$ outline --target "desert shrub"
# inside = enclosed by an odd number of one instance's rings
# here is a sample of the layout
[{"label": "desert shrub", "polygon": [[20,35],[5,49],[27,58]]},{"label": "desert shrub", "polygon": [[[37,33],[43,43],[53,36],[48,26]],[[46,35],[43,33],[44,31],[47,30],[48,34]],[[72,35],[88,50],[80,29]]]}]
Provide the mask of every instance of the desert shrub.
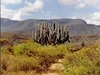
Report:
[{"label": "desert shrub", "polygon": [[6,47],[1,47],[1,53],[12,54],[13,54],[13,51],[12,47],[8,46],[4,46]]},{"label": "desert shrub", "polygon": [[33,70],[39,73],[43,72],[47,72],[49,67],[50,67],[51,64],[57,62],[59,58],[60,59],[64,58],[64,60],[63,64],[65,68],[66,73],[64,74],[67,75],[65,74],[72,75],[99,75],[100,73],[100,66],[99,68],[100,64],[100,44],[96,44],[92,46],[87,47],[83,47],[79,49],[79,51],[72,52],[71,49],[75,50],[79,47],[75,47],[73,44],[69,44],[66,46],[65,44],[59,45],[54,45],[56,46],[50,45],[46,45],[42,46],[30,40],[28,42],[24,43],[11,47],[10,46],[4,47],[1,48],[2,54],[2,61],[1,59],[2,65],[2,69],[4,73],[4,71],[9,72],[17,72],[22,71],[26,72],[32,70]]},{"label": "desert shrub", "polygon": [[[57,60],[63,58],[65,51],[63,47],[63,45],[61,48],[58,46],[55,47],[50,45],[49,46],[45,46],[38,48],[37,52],[38,50],[38,56],[40,59],[40,65],[42,66],[42,70],[45,72],[46,72],[51,64],[57,62]],[[61,49],[62,47],[63,49]]]},{"label": "desert shrub", "polygon": [[9,43],[8,39],[0,39],[0,46],[1,46],[9,44]]},{"label": "desert shrub", "polygon": [[46,46],[47,45],[42,46],[34,42],[29,41],[29,42],[23,44],[17,45],[19,46],[15,46],[14,45],[13,50],[15,56],[19,56],[23,55],[27,57],[36,57],[40,59],[38,59],[39,61],[39,65],[37,70],[35,71],[40,72],[46,72],[51,64],[55,62],[59,59],[63,58],[64,56],[68,51],[66,46],[64,45],[60,45],[54,46],[50,45]]},{"label": "desert shrub", "polygon": [[[17,72],[20,71],[25,71],[32,70],[36,70],[39,64],[38,65],[38,60],[34,58],[30,57],[26,57],[28,58],[16,58],[15,62],[16,60],[16,63],[13,63],[13,65],[8,66],[8,70]],[[19,61],[20,61],[20,62],[19,63]]]},{"label": "desert shrub", "polygon": [[79,51],[74,53],[70,53],[65,56],[65,59],[63,64],[65,68],[66,73],[64,74],[67,75],[65,74],[72,75],[99,75],[100,73],[100,45],[94,45],[92,46],[91,46],[87,48],[83,48]]},{"label": "desert shrub", "polygon": [[[33,53],[33,52],[36,52],[37,48],[40,47],[40,45],[34,42],[30,41],[26,43],[20,44],[21,45],[15,46],[13,48],[14,53],[15,55],[18,56],[18,55],[27,55],[28,56],[28,55],[31,56],[30,53],[32,53],[33,55],[36,53]],[[33,52],[32,51],[33,51]]]},{"label": "desert shrub", "polygon": [[2,61],[1,59],[2,65],[2,70],[9,71],[9,72],[13,71],[11,72],[25,71],[32,70],[36,70],[39,64],[38,61],[39,63],[38,58],[33,57],[35,58],[31,57],[17,56],[17,57],[12,55],[4,54],[2,56]]}]

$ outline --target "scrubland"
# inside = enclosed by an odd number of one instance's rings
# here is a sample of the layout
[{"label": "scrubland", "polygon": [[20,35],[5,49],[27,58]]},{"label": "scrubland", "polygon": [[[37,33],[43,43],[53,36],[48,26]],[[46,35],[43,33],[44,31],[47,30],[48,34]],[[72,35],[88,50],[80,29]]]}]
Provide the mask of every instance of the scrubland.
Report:
[{"label": "scrubland", "polygon": [[54,72],[56,72],[60,75],[100,75],[100,43],[96,42],[91,45],[87,45],[83,46],[80,44],[81,45],[77,45],[74,43],[66,43],[58,45],[45,45],[43,46],[37,43],[32,40],[27,40],[27,42],[22,42],[22,43],[11,46],[8,44],[4,44],[6,45],[1,46],[1,69],[2,75],[42,75],[44,73],[51,72],[51,70],[49,68],[51,65],[57,63],[60,58],[61,60],[60,64],[61,62],[62,66],[63,64],[64,70],[60,71],[61,70],[54,70]]}]

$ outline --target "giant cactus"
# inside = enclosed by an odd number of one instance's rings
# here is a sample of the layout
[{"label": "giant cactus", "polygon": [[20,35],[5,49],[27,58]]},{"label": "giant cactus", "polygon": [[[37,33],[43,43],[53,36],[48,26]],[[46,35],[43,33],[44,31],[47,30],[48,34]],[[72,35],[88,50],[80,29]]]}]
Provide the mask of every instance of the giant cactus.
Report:
[{"label": "giant cactus", "polygon": [[69,39],[69,34],[66,26],[63,26],[58,24],[54,22],[51,22],[51,24],[46,22],[45,20],[42,24],[41,22],[39,26],[38,25],[35,31],[34,40],[35,41],[38,43],[42,44],[43,45],[47,44],[45,45],[50,44],[55,44],[53,45],[63,43],[66,41],[70,42]]}]

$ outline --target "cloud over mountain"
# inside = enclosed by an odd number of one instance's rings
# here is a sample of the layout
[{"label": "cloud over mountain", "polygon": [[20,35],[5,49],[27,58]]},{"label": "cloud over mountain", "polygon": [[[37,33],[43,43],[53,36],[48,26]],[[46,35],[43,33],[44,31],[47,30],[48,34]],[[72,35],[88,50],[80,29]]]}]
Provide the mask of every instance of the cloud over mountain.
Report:
[{"label": "cloud over mountain", "polygon": [[90,23],[91,23],[95,24],[100,25],[100,12],[96,12],[91,14],[87,17],[85,18],[87,18],[87,22]]},{"label": "cloud over mountain", "polygon": [[[15,1],[11,0],[12,1],[7,0],[7,2],[4,0],[5,1],[2,0],[1,9],[1,17],[5,18],[9,18],[15,20],[21,20],[21,17],[27,15],[29,15],[30,12],[36,12],[42,9],[43,7],[43,1],[41,0],[35,0],[32,4],[32,2],[25,1],[25,6],[21,8],[15,10],[11,9],[9,9],[3,4],[16,4],[21,2],[21,0],[13,0]],[[19,2],[16,2],[17,1]]]},{"label": "cloud over mountain", "polygon": [[60,18],[79,18],[83,19],[88,23],[97,24],[95,25],[100,25],[100,0],[1,0],[1,18],[8,18],[14,20],[23,20],[32,18],[41,19],[50,19],[57,18],[55,19]]}]

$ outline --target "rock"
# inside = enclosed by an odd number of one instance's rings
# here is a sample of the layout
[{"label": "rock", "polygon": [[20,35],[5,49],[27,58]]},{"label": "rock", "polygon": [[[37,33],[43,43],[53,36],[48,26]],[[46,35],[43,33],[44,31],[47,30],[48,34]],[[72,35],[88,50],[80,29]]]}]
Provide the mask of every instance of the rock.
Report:
[{"label": "rock", "polygon": [[60,70],[58,71],[64,70],[64,68],[62,64],[60,63],[55,63],[54,65],[53,63],[49,69],[52,70]]},{"label": "rock", "polygon": [[41,74],[44,75],[60,75],[57,73],[48,73],[46,74]]}]

